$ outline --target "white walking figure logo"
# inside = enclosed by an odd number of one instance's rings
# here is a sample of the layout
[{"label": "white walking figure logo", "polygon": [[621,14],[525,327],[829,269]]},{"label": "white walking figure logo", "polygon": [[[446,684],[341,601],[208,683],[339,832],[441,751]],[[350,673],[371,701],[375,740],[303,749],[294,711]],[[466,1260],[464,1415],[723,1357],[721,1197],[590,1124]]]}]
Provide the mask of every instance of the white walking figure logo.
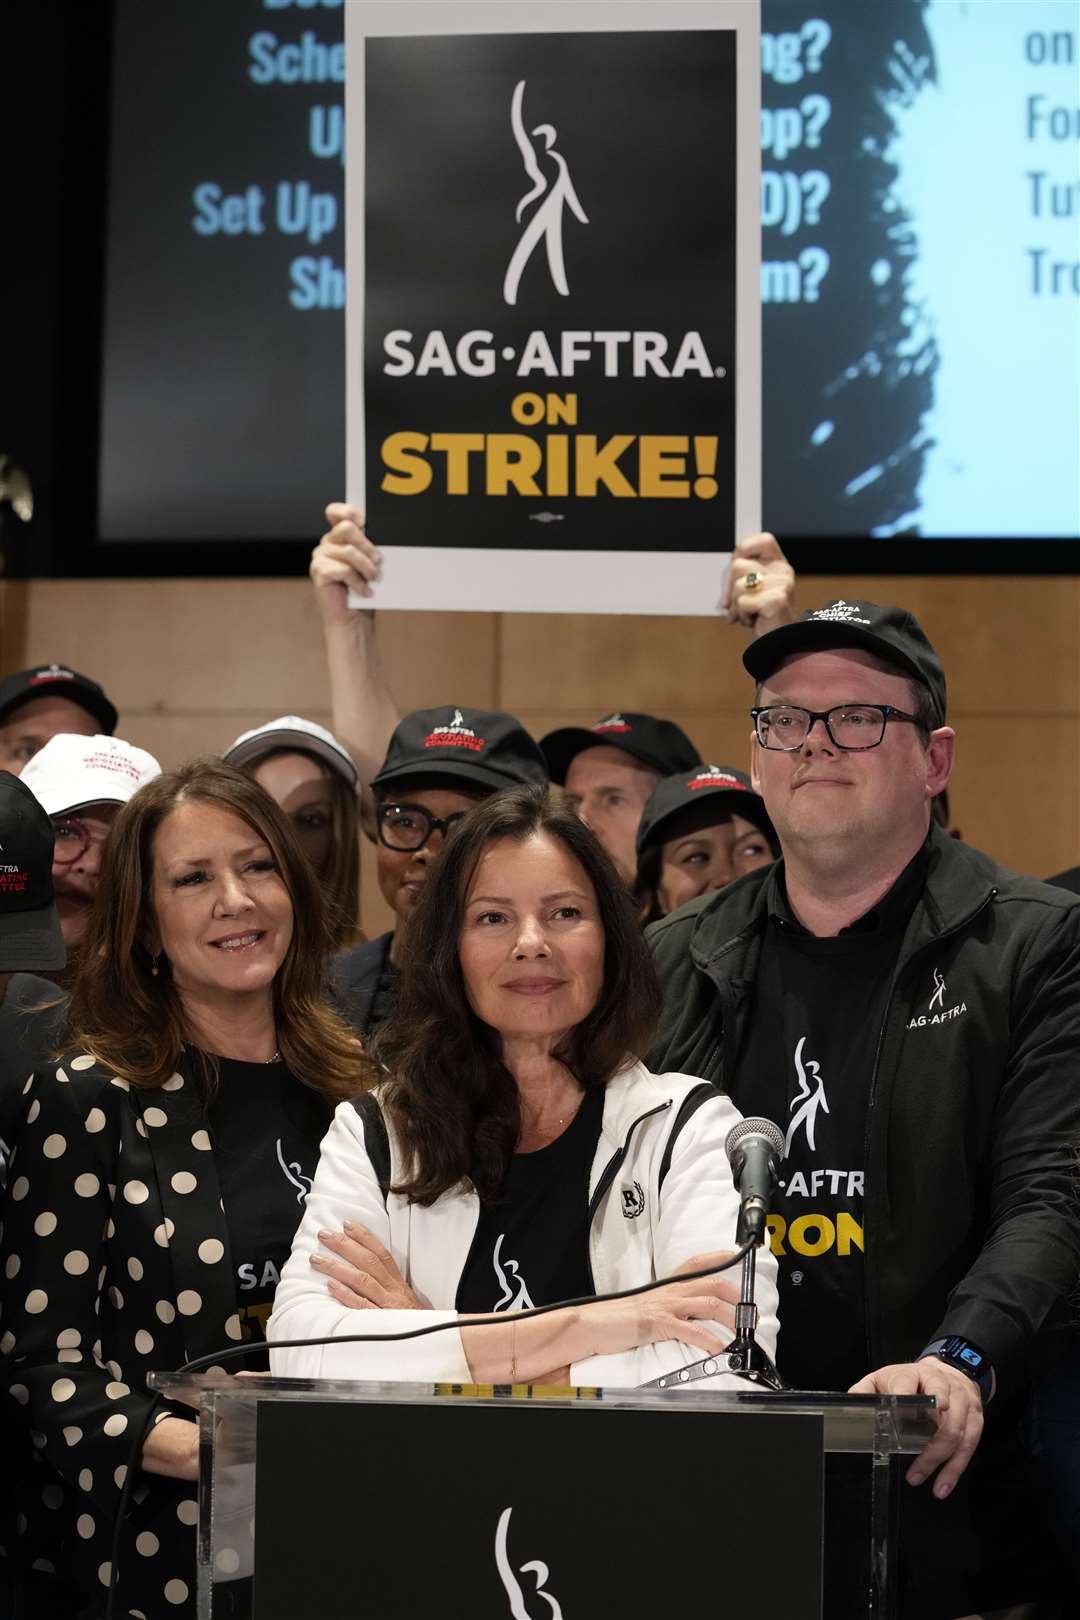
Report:
[{"label": "white walking figure logo", "polygon": [[567,205],[582,224],[589,223],[575,190],[566,161],[555,148],[557,133],[553,124],[541,123],[532,132],[532,137],[543,138],[543,154],[557,166],[558,176],[550,183],[539,165],[533,142],[524,125],[523,102],[526,80],[520,80],[512,96],[511,125],[532,187],[518,203],[514,218],[520,225],[526,208],[548,191],[545,199],[538,205],[512,254],[504,277],[503,296],[508,305],[515,306],[520,279],[528,261],[542,239],[546,239],[547,260],[554,285],[561,295],[569,296],[564,260],[562,236],[564,210]]},{"label": "white walking figure logo", "polygon": [[[512,1259],[507,1259],[504,1264],[501,1260],[501,1249],[506,1234],[500,1234],[496,1242],[493,1255],[493,1263],[496,1277],[502,1291],[500,1298],[494,1306],[496,1312],[507,1310],[525,1310],[534,1308],[525,1280],[519,1274],[519,1263]],[[511,1283],[516,1284],[517,1292],[516,1297]]]},{"label": "white walking figure logo", "polygon": [[464,727],[464,722],[462,712],[459,708],[455,708],[448,729],[460,729]]},{"label": "white walking figure logo", "polygon": [[935,966],[933,973],[936,989],[929,1002],[928,1010],[932,1010],[936,1003],[943,1011],[943,997],[947,986],[939,971]]},{"label": "white walking figure logo", "polygon": [[[495,1555],[498,1572],[510,1602],[510,1610],[513,1620],[532,1620],[526,1602],[524,1592],[510,1561],[507,1542],[512,1508],[506,1507],[500,1516],[495,1537]],[[548,1566],[541,1560],[532,1560],[520,1566],[520,1575],[531,1573],[536,1577],[535,1595],[544,1599],[550,1610],[551,1620],[563,1620],[561,1605],[545,1588],[550,1572]]]},{"label": "white walking figure logo", "polygon": [[283,1155],[281,1138],[276,1140],[276,1151],[279,1164],[288,1181],[297,1189],[297,1203],[304,1203],[313,1185],[313,1178],[307,1176],[302,1173],[299,1161],[286,1162]]},{"label": "white walking figure logo", "polygon": [[[804,1127],[807,1143],[811,1151],[815,1151],[815,1125],[818,1109],[828,1114],[829,1110],[823,1081],[820,1076],[820,1065],[814,1060],[808,1058],[805,1068],[801,1059],[807,1036],[803,1036],[797,1044],[794,1059],[800,1089],[790,1105],[791,1109],[796,1109],[788,1128],[784,1148],[784,1158],[788,1156],[796,1131],[801,1123]],[[816,1083],[816,1090],[811,1091],[810,1079]]]}]

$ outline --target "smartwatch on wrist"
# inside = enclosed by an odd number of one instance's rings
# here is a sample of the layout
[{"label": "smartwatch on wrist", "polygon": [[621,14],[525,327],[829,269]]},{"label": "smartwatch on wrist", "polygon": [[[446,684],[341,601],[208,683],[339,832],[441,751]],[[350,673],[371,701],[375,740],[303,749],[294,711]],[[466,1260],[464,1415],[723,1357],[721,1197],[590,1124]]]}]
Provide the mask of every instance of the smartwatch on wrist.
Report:
[{"label": "smartwatch on wrist", "polygon": [[978,1385],[984,1405],[988,1404],[996,1386],[996,1379],[993,1367],[987,1355],[970,1341],[960,1335],[951,1335],[934,1341],[927,1346],[916,1359],[935,1357],[966,1376]]}]

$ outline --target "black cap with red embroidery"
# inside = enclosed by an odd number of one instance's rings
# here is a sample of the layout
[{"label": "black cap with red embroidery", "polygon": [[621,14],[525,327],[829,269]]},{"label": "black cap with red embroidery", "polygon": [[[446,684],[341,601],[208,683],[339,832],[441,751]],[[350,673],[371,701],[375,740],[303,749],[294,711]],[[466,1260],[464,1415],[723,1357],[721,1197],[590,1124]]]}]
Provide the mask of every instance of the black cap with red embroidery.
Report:
[{"label": "black cap with red embroidery", "polygon": [[0,973],[55,971],[65,966],[66,955],[53,898],[52,870],[54,833],[50,819],[29,788],[12,774],[0,770]]},{"label": "black cap with red embroidery", "polygon": [[[690,771],[667,777],[658,784],[647,802],[640,821],[636,842],[639,855],[646,846],[663,841],[673,835],[670,829],[675,818],[699,805],[711,805],[713,822],[723,821],[731,812],[742,816],[766,835],[774,849],[778,847],[776,836],[762,798],[754,789],[748,775],[729,766],[708,764],[696,767]],[[709,824],[707,811],[699,825]]]},{"label": "black cap with red embroidery", "polygon": [[117,711],[98,683],[66,666],[51,664],[21,671],[0,680],[0,723],[5,722],[14,711],[24,703],[46,696],[61,696],[87,711],[95,719],[101,734],[113,735],[118,719]]},{"label": "black cap with red embroidery", "polygon": [[372,782],[382,798],[391,785],[411,779],[426,777],[459,779],[495,791],[522,785],[546,784],[549,775],[540,748],[516,718],[510,714],[453,707],[442,707],[407,714],[393,733],[385,761]]},{"label": "black cap with red embroidery", "polygon": [[558,729],[546,735],[540,742],[553,781],[563,785],[573,759],[585,749],[608,745],[622,750],[662,776],[690,770],[701,764],[701,756],[685,733],[674,722],[645,714],[619,711],[605,717],[590,728],[570,727]]}]

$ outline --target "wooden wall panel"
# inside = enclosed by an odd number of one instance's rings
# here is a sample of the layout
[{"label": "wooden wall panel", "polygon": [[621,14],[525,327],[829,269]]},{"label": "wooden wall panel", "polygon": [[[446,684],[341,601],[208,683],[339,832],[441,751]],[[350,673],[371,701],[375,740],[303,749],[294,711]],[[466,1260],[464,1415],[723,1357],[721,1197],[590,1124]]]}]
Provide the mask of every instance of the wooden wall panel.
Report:
[{"label": "wooden wall panel", "polygon": [[[223,747],[242,730],[289,710],[328,723],[329,698],[318,617],[305,580],[0,582],[0,673],[55,657],[98,677],[121,708],[121,731],[171,765],[196,752]],[[918,615],[942,654],[949,675],[950,717],[959,732],[959,757],[952,795],[956,821],[967,839],[1011,866],[1045,875],[1080,861],[1080,579],[1062,578],[855,577],[846,580],[802,578],[797,589],[800,611],[841,595],[902,602]],[[750,685],[739,661],[746,634],[713,618],[666,619],[581,616],[385,613],[379,631],[391,684],[403,709],[449,703],[508,708],[538,735],[559,724],[589,724],[613,708],[644,709],[676,718],[710,761],[746,766]],[[364,923],[372,934],[387,925],[368,850],[364,862]]]}]

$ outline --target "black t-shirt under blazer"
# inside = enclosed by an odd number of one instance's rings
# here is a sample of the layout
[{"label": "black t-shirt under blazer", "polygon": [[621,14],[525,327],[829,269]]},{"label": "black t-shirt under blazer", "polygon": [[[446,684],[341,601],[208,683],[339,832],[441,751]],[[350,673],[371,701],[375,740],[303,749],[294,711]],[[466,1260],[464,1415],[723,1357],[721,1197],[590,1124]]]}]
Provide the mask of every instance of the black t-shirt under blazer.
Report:
[{"label": "black t-shirt under blazer", "polygon": [[[30,1076],[4,1206],[0,1397],[14,1415],[24,1443],[16,1461],[18,1507],[26,1522],[14,1548],[19,1566],[56,1573],[93,1603],[102,1602],[108,1585],[115,1515],[134,1441],[150,1410],[145,1374],[152,1369],[171,1369],[242,1340],[239,1295],[212,1129],[189,1059],[160,1089],[134,1089],[86,1055],[75,1052]],[[143,1612],[147,1620],[195,1615],[195,1485],[141,1472],[121,1541],[117,1613]],[[293,1194],[278,1165],[268,1162],[268,1178]],[[176,1407],[175,1415],[192,1418],[190,1408]]]}]

